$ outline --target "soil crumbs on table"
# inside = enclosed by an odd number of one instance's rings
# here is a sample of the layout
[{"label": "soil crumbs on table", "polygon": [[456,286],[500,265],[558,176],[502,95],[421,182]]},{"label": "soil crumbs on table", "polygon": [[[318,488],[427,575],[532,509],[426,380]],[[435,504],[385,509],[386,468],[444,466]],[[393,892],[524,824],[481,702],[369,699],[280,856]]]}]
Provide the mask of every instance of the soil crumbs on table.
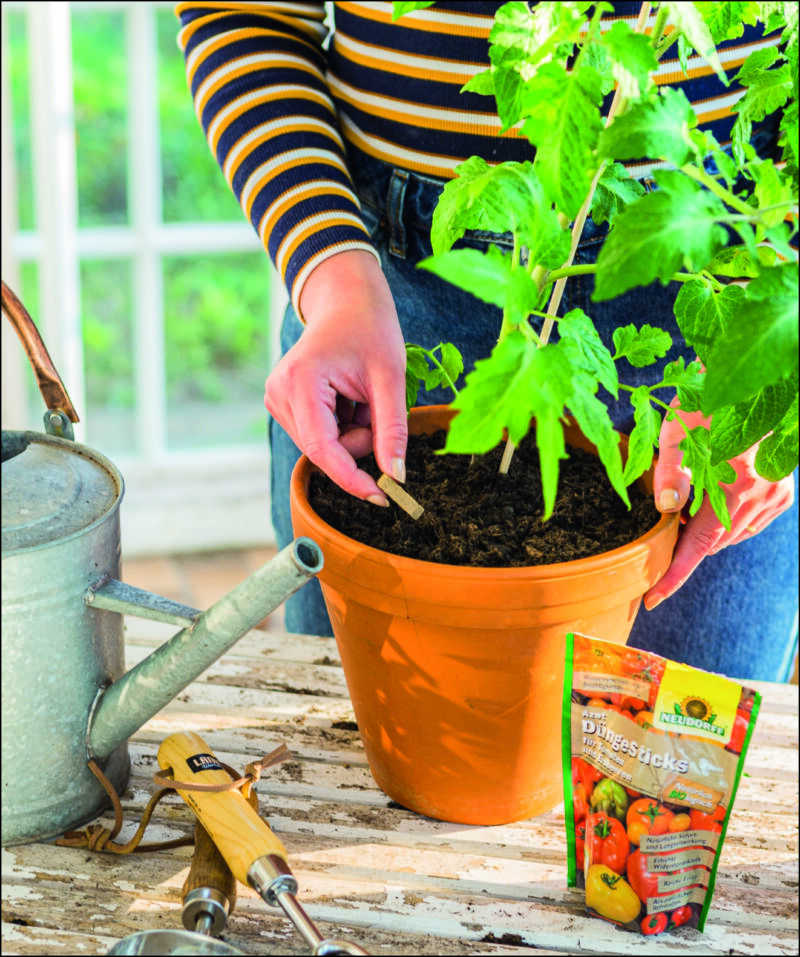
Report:
[{"label": "soil crumbs on table", "polygon": [[[399,555],[432,562],[483,567],[516,567],[564,562],[600,554],[631,542],[654,526],[660,517],[651,497],[635,485],[627,489],[633,507],[629,510],[611,485],[602,465],[593,454],[568,446],[569,458],[560,463],[557,501],[551,518],[542,523],[543,503],[538,454],[532,432],[517,448],[508,475],[498,474],[503,445],[482,456],[436,454],[444,445],[446,433],[441,429],[432,436],[410,436],[406,459],[407,473],[406,490],[426,509],[416,522],[393,502],[386,509],[364,502],[344,492],[321,472],[312,472],[309,493],[310,504],[319,516],[338,531],[368,546]],[[377,479],[380,473],[372,454],[358,461],[360,467]]]}]

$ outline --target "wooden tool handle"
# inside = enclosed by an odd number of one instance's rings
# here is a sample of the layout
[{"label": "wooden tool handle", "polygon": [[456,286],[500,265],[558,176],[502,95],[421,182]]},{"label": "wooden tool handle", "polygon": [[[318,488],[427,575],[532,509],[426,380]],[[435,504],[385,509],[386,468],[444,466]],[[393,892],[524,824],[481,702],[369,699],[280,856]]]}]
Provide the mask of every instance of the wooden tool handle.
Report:
[{"label": "wooden tool handle", "polygon": [[[238,790],[215,792],[190,791],[177,788],[179,794],[193,810],[226,861],[235,878],[247,886],[249,868],[255,860],[266,855],[277,855],[288,865],[287,853],[281,842]],[[161,769],[172,768],[174,781],[210,784],[230,783],[230,778],[198,734],[190,732],[180,732],[169,736],[159,747],[157,759]]]},{"label": "wooden tool handle", "polygon": [[194,890],[201,888],[212,888],[224,894],[229,904],[229,914],[234,910],[237,892],[237,882],[224,858],[202,824],[198,819],[195,830],[195,848],[190,870],[181,892],[184,899]]}]

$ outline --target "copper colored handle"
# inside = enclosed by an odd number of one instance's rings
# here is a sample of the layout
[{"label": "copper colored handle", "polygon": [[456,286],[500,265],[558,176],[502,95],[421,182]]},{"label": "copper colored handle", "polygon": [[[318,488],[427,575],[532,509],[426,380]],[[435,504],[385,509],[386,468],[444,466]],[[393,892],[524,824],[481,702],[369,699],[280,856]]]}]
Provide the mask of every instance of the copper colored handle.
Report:
[{"label": "copper colored handle", "polygon": [[48,409],[63,411],[72,423],[80,421],[67,392],[32,318],[13,291],[2,280],[2,309],[6,314],[21,341],[36,376],[39,389]]}]

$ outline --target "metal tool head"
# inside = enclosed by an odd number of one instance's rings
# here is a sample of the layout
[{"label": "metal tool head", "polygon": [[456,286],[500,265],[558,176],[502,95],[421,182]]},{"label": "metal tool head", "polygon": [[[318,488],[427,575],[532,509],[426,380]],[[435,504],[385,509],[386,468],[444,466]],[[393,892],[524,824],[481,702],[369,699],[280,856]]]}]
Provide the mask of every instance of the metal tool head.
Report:
[{"label": "metal tool head", "polygon": [[170,955],[218,955],[218,957],[235,957],[244,953],[222,941],[184,930],[153,930],[133,934],[119,941],[108,951],[109,955],[156,955],[160,957],[170,957]]},{"label": "metal tool head", "polygon": [[368,955],[368,952],[355,943],[343,939],[327,938],[316,944],[312,952],[317,957],[335,957],[335,955]]}]

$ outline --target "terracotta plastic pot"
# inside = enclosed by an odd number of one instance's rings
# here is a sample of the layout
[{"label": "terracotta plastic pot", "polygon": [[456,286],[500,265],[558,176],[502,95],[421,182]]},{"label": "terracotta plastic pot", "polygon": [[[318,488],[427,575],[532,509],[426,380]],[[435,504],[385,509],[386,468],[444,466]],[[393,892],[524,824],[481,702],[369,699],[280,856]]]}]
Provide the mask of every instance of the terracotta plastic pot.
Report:
[{"label": "terracotta plastic pot", "polygon": [[[566,634],[572,630],[625,644],[644,593],[663,575],[670,562],[678,527],[678,515],[664,516],[655,527],[631,544],[598,556],[560,564],[502,569],[443,565],[394,555],[361,544],[330,527],[310,508],[306,494],[313,465],[303,456],[295,468],[290,489],[294,534],[311,536],[322,548],[325,566],[318,576],[331,620],[366,756],[376,782],[393,800],[410,809],[436,819],[479,825],[501,824],[529,818],[556,806],[562,799],[560,721]],[[409,425],[412,433],[431,433],[448,424],[453,413],[445,406],[412,409]],[[568,443],[594,451],[593,447],[574,426],[567,431]],[[644,482],[652,492],[652,474]]]}]

